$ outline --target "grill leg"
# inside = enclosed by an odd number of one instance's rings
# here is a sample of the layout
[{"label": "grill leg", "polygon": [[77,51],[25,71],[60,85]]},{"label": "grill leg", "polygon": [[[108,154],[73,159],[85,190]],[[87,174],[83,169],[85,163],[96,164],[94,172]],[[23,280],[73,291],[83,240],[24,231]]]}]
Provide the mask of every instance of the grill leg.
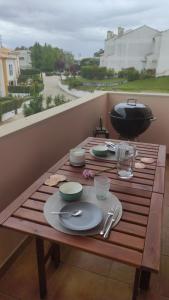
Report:
[{"label": "grill leg", "polygon": [[148,290],[149,288],[150,283],[151,273],[150,271],[146,271],[144,269],[141,273],[140,282],[140,289],[144,290]]},{"label": "grill leg", "polygon": [[136,269],[135,274],[134,284],[133,289],[132,300],[136,300],[138,295],[139,286],[140,282],[140,277],[141,273],[140,269]]},{"label": "grill leg", "polygon": [[44,245],[44,243],[43,239],[37,238],[36,239],[36,246],[37,262],[38,268],[39,286],[40,298],[43,299],[46,295],[47,291],[46,280],[45,263]]}]

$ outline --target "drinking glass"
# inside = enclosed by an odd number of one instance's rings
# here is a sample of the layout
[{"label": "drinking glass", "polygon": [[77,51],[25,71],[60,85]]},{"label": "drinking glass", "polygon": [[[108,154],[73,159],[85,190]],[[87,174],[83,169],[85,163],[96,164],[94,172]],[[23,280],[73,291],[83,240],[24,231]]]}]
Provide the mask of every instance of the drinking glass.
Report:
[{"label": "drinking glass", "polygon": [[119,177],[123,179],[128,179],[132,177],[133,177],[133,172],[135,160],[136,151],[136,147],[132,145],[125,143],[121,143],[118,145],[117,156],[117,172]]},{"label": "drinking glass", "polygon": [[95,176],[94,181],[94,185],[96,194],[96,198],[100,200],[102,200],[106,199],[108,193],[110,188],[110,179],[105,176]]}]

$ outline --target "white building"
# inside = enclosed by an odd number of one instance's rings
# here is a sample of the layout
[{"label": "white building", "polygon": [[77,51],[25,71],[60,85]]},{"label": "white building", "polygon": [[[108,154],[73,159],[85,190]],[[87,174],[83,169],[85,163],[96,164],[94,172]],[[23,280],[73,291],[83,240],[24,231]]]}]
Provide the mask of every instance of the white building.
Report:
[{"label": "white building", "polygon": [[8,86],[11,85],[17,85],[17,81],[20,73],[20,69],[19,60],[18,56],[11,51],[10,49],[4,48],[0,48],[0,96],[3,97],[8,95]]},{"label": "white building", "polygon": [[15,53],[19,56],[20,68],[23,69],[31,69],[32,67],[31,55],[31,51],[27,49],[23,50],[15,50],[14,53]]},{"label": "white building", "polygon": [[146,69],[156,69],[156,76],[162,76],[169,75],[169,57],[168,53],[169,43],[169,30],[161,32],[159,31],[144,25],[134,30],[129,30],[125,32],[123,28],[121,27],[118,28],[118,34],[114,34],[111,30],[107,32],[107,37],[105,41],[105,47],[104,54],[100,58],[100,66],[104,66],[109,69],[113,69],[117,72],[121,70],[126,68],[133,67],[139,71]]}]

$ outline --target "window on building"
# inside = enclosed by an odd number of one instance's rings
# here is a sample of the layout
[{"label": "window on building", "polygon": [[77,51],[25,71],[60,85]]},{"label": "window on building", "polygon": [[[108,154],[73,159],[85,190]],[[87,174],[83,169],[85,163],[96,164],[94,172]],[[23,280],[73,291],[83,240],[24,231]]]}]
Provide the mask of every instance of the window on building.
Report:
[{"label": "window on building", "polygon": [[9,75],[12,76],[13,74],[13,65],[11,64],[9,64]]}]

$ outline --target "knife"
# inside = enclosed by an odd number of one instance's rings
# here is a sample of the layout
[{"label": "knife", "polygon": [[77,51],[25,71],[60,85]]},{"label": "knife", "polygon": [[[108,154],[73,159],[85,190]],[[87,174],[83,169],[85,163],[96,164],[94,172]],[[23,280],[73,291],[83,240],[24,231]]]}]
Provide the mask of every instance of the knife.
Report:
[{"label": "knife", "polygon": [[111,218],[110,222],[109,222],[104,234],[103,237],[105,240],[109,235],[110,231],[113,224],[116,220],[118,216],[119,212],[119,208],[118,206],[115,210],[115,211]]}]

